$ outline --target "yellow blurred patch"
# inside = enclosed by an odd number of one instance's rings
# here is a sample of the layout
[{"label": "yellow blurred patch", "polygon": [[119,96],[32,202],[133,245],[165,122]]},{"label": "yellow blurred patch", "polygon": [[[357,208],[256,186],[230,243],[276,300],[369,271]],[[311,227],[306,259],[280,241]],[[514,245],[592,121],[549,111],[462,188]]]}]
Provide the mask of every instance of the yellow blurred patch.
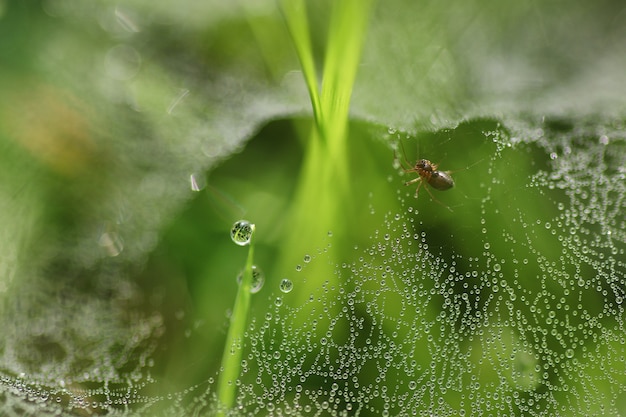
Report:
[{"label": "yellow blurred patch", "polygon": [[87,106],[70,93],[46,85],[35,85],[28,89],[20,88],[20,91],[5,92],[3,103],[0,107],[0,123],[6,134],[30,152],[35,158],[55,172],[67,176],[79,175],[94,161],[96,146],[91,136],[88,119],[85,117],[88,112]]}]

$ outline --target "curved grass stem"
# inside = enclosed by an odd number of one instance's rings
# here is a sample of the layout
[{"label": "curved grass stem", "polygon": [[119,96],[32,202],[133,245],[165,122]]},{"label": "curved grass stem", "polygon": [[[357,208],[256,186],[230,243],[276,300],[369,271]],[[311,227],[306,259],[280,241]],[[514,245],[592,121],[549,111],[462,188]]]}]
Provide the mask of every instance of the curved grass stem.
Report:
[{"label": "curved grass stem", "polygon": [[[321,88],[318,82],[314,63],[308,23],[306,3],[302,0],[284,0],[280,3],[297,52],[309,93],[314,115],[315,127],[308,142],[303,165],[292,208],[292,223],[291,244],[285,245],[284,260],[292,260],[306,251],[323,245],[324,234],[319,231],[332,229],[340,237],[345,226],[345,219],[351,217],[350,178],[349,152],[347,143],[350,101],[356,76],[373,0],[339,0],[333,1],[322,75]],[[311,210],[314,206],[316,215],[311,222]]]},{"label": "curved grass stem", "polygon": [[298,57],[312,105],[314,118],[318,126],[321,122],[321,108],[318,83],[317,74],[314,61],[312,44],[310,36],[306,7],[306,2],[303,0],[281,0],[281,9]]}]

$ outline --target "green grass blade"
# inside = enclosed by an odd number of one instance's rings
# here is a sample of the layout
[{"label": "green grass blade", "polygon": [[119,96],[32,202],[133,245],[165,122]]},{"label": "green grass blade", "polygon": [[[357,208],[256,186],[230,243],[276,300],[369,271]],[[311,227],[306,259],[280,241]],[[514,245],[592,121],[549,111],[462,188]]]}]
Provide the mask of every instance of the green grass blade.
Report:
[{"label": "green grass blade", "polygon": [[304,0],[281,0],[281,8],[301,65],[302,71],[312,104],[314,117],[318,126],[321,124],[321,109],[317,73],[315,66],[306,8],[306,4]]},{"label": "green grass blade", "polygon": [[238,289],[227,336],[222,358],[222,369],[219,376],[217,388],[217,393],[220,406],[220,412],[217,416],[225,416],[228,410],[232,408],[234,403],[236,392],[236,381],[240,373],[242,355],[244,343],[244,335],[250,303],[253,277],[254,239],[254,225],[253,227],[253,233],[249,244],[248,255],[245,268],[242,279]]},{"label": "green grass blade", "polygon": [[[288,261],[301,256],[312,248],[323,247],[325,235],[321,230],[333,230],[336,243],[346,235],[346,218],[350,218],[354,212],[349,181],[349,156],[347,146],[347,131],[350,102],[373,0],[336,0],[332,6],[320,97],[315,90],[310,97],[316,113],[316,127],[308,142],[300,178],[292,208],[291,219],[292,227],[288,244],[284,245],[285,251],[281,257],[285,262],[281,269],[288,272]],[[289,25],[299,26],[291,31],[307,29],[306,44],[296,45],[297,49],[308,50],[300,54],[312,58],[311,45],[308,38],[308,28],[302,0],[284,0],[283,5]],[[320,277],[332,276],[332,267],[320,266],[314,275]],[[300,38],[292,35],[295,42],[306,39],[303,33]],[[312,222],[310,213],[313,207],[316,214]],[[295,24],[301,18],[301,26]]]},{"label": "green grass blade", "polygon": [[333,142],[345,141],[345,132],[347,124],[350,100],[359,63],[369,15],[373,0],[340,0],[335,2],[329,29],[329,34],[324,66],[321,99],[325,138],[333,147]]}]

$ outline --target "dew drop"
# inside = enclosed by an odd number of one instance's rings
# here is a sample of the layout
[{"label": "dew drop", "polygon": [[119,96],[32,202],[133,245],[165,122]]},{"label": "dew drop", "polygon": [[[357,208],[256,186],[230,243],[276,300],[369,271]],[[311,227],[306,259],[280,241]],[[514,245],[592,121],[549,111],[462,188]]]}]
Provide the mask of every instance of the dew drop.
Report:
[{"label": "dew drop", "polygon": [[233,242],[240,246],[244,246],[249,244],[251,240],[252,235],[254,231],[255,226],[246,220],[240,220],[235,222],[231,229],[230,235]]},{"label": "dew drop", "polygon": [[201,174],[197,174],[195,173],[190,175],[190,186],[192,191],[198,192],[205,188],[206,186],[206,181],[205,177]]},{"label": "dew drop", "polygon": [[289,293],[293,288],[293,282],[287,278],[283,278],[285,279],[282,279],[279,286],[280,290],[284,293]]},{"label": "dew drop", "polygon": [[122,252],[124,247],[124,243],[121,237],[117,233],[113,232],[104,232],[100,237],[98,242],[101,247],[106,251],[108,256],[112,257],[116,257]]},{"label": "dew drop", "polygon": [[134,47],[126,45],[117,45],[109,50],[105,56],[104,67],[106,74],[113,79],[121,81],[126,81],[132,79],[139,71],[141,64],[141,56]]},{"label": "dew drop", "polygon": [[303,260],[305,263],[309,263],[311,260],[311,256],[307,254],[306,254],[303,259]]},{"label": "dew drop", "polygon": [[[263,286],[265,279],[264,274],[261,269],[254,265],[252,267],[252,281],[250,291],[253,294],[259,292]],[[237,279],[237,284],[241,284],[243,277],[244,270],[238,274]]]},{"label": "dew drop", "polygon": [[172,114],[173,111],[176,106],[188,95],[190,91],[187,89],[181,89],[178,95],[174,98],[170,104],[167,109],[167,114]]},{"label": "dew drop", "polygon": [[570,348],[568,348],[565,352],[565,356],[570,359],[573,358],[574,354],[574,350]]}]

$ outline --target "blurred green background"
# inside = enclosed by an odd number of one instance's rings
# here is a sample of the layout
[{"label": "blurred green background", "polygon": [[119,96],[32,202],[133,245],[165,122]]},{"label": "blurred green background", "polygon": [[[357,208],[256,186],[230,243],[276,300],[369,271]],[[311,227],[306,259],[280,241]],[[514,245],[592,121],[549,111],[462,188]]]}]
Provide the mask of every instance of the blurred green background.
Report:
[{"label": "blurred green background", "polygon": [[[316,206],[299,206],[296,196],[306,192],[301,171],[314,127],[309,99],[280,5],[272,1],[143,2],[56,0],[2,1],[0,5],[0,403],[6,415],[138,413],[144,415],[200,415],[215,412],[214,389],[237,287],[235,278],[245,264],[246,250],[231,243],[228,230],[236,219],[246,218],[257,225],[255,263],[265,272],[265,286],[254,295],[238,403],[242,414],[400,415],[420,412],[426,415],[599,415],[624,413],[624,347],[625,229],[624,218],[626,9],[620,1],[471,2],[393,1],[373,5],[353,93],[346,158],[338,162],[328,153],[320,161],[345,166],[349,189],[326,190],[333,200],[334,216]],[[406,157],[411,164],[423,156],[453,172],[456,187],[431,199],[423,187],[417,200],[396,162]],[[307,3],[313,53],[319,70],[323,66],[328,37],[332,0]],[[291,293],[280,293],[279,284],[286,277],[295,283]],[[331,371],[348,362],[343,380]],[[359,355],[370,359],[357,367]]]}]

